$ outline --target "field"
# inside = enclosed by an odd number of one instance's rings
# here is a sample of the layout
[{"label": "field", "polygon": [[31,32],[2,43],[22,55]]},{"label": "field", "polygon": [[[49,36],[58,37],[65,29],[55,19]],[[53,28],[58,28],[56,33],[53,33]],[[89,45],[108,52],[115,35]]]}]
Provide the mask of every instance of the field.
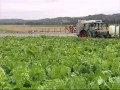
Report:
[{"label": "field", "polygon": [[55,30],[59,31],[60,30],[64,30],[65,29],[65,25],[0,25],[0,32],[29,32],[31,30],[35,31],[35,30],[39,31],[42,30],[44,31],[53,30],[51,31]]},{"label": "field", "polygon": [[50,37],[46,36],[32,37],[12,37],[6,36],[8,37],[4,37],[0,38],[0,89],[37,89],[41,90],[52,89],[50,90],[56,89],[60,90],[61,89],[68,89],[66,90],[75,89],[82,89],[86,90],[89,89],[94,90],[92,89],[103,90],[107,90],[120,89],[120,40],[118,39],[97,39],[86,38],[82,39],[75,37]]}]

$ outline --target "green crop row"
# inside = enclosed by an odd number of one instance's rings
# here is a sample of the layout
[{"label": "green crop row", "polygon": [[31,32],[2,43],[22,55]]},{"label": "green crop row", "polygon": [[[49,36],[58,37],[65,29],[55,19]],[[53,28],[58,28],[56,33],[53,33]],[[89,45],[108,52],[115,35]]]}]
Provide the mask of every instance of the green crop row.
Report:
[{"label": "green crop row", "polygon": [[41,90],[52,89],[68,89],[66,90],[75,89],[85,89],[83,90],[90,89],[98,89],[96,90],[106,89],[111,90],[116,89],[120,89],[120,40],[116,39],[97,39],[86,38],[82,39],[75,37],[53,37],[42,36],[38,37],[4,37],[0,38],[0,89],[37,89]]}]

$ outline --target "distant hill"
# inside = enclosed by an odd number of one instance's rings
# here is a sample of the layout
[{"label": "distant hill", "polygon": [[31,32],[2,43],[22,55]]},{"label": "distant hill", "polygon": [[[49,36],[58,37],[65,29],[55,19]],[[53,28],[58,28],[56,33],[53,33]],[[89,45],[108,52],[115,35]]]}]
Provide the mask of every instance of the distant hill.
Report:
[{"label": "distant hill", "polygon": [[104,23],[116,24],[120,24],[120,13],[117,14],[109,15],[99,14],[95,15],[91,15],[83,17],[62,17],[52,18],[48,18],[37,20],[30,20],[16,19],[0,19],[0,24],[3,25],[7,25],[9,24],[14,25],[12,24],[19,25],[58,25],[71,24],[75,24],[79,21],[77,20],[100,20],[98,19],[103,20]]}]

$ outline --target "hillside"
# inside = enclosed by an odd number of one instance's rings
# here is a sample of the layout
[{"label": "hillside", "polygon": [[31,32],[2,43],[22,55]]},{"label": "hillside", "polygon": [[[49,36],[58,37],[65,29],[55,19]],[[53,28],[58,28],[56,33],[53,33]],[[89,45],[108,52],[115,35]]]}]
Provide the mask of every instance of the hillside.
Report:
[{"label": "hillside", "polygon": [[1,25],[5,24],[4,25],[10,24],[25,25],[23,24],[28,25],[57,25],[61,24],[59,25],[64,24],[76,24],[78,20],[81,20],[79,19],[84,20],[96,20],[100,19],[104,21],[102,22],[113,24],[119,24],[120,22],[120,13],[116,14],[110,15],[99,14],[95,15],[91,15],[83,17],[62,17],[52,18],[48,18],[37,20],[30,20],[16,19],[0,19],[0,23]]}]

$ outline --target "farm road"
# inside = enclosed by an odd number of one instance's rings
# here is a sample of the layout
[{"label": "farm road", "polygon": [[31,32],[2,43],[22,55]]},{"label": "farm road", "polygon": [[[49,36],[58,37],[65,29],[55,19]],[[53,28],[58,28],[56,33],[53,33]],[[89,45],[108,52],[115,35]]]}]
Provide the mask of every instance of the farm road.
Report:
[{"label": "farm road", "polygon": [[19,33],[21,34],[17,33],[0,33],[0,37],[12,36],[21,37],[33,36],[33,37],[45,35],[46,36],[66,36],[64,37],[68,36],[72,36],[77,37],[76,33],[35,33],[31,34],[27,33]]}]

